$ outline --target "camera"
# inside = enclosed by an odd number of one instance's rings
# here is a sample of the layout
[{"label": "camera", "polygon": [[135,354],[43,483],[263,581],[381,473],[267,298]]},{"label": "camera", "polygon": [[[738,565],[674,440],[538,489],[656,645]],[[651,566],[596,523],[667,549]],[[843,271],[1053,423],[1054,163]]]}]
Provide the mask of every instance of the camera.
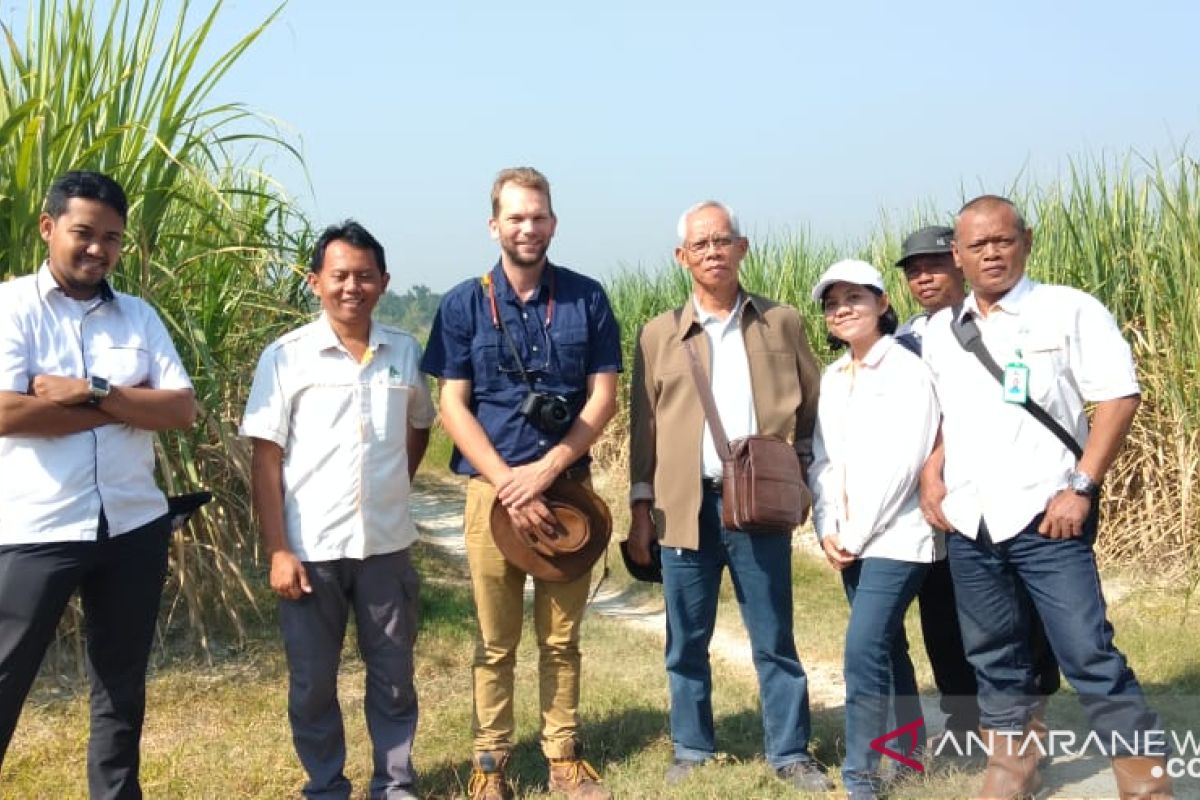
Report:
[{"label": "camera", "polygon": [[545,433],[554,434],[564,433],[570,426],[572,419],[570,407],[564,396],[531,390],[521,403],[519,413],[527,419],[532,426]]}]

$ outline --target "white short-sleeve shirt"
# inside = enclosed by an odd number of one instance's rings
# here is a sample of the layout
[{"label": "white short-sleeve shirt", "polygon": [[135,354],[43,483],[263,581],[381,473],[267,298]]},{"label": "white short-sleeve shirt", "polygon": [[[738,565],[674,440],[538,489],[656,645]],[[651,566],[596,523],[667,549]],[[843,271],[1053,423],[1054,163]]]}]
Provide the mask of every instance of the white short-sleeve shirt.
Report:
[{"label": "white short-sleeve shirt", "polygon": [[[729,442],[756,433],[757,426],[748,360],[741,328],[741,318],[748,300],[746,296],[739,293],[734,304],[734,310],[724,319],[701,308],[698,300],[693,296],[695,315],[709,341],[711,357],[710,383],[717,412]],[[702,440],[702,466],[705,477],[720,478],[723,474],[723,464],[707,419],[705,419]]]},{"label": "white short-sleeve shirt", "polygon": [[[1076,463],[1074,455],[1044,426],[1021,407],[1004,401],[1002,385],[956,339],[951,327],[953,309],[945,309],[931,318],[923,340],[923,356],[932,371],[942,409],[947,494],[942,511],[960,533],[975,538],[982,518],[994,542],[1006,541],[1024,529],[1059,490],[1065,488]],[[985,346],[1002,369],[1010,363],[1028,366],[1029,397],[1041,406],[1085,447],[1089,429],[1084,404],[1140,394],[1131,352],[1114,318],[1097,299],[1072,287],[1040,284],[1024,276],[983,318],[972,293],[965,301],[961,313],[973,313]]]},{"label": "white short-sleeve shirt", "polygon": [[259,361],[240,431],[241,435],[271,441],[283,448],[284,523],[290,549],[303,561],[325,561],[346,558],[364,558],[407,548],[417,537],[410,515],[406,427],[430,428],[436,416],[427,378],[419,371],[420,347],[413,336],[388,326],[372,322],[366,363],[355,362],[323,315],[314,322],[288,333],[266,348]]},{"label": "white short-sleeve shirt", "polygon": [[[113,537],[128,532],[160,518],[167,510],[165,497],[154,481],[154,433],[117,422],[78,433],[58,436],[13,435],[0,437],[0,545],[95,540],[102,506]],[[0,284],[0,391],[27,393],[34,377],[40,374],[76,377],[99,376],[120,387],[146,386],[158,389],[190,389],[192,385],[158,313],[141,299],[109,289],[105,283],[99,296],[82,302],[70,298],[59,287],[46,263],[37,272]]]}]

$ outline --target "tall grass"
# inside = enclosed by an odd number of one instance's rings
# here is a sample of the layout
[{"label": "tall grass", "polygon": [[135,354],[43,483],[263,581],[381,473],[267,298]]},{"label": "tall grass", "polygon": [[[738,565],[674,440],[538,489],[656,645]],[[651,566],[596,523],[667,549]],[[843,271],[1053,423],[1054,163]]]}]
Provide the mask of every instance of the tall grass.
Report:
[{"label": "tall grass", "polygon": [[[1016,198],[1035,227],[1035,243],[1027,271],[1037,280],[1076,286],[1097,296],[1116,316],[1133,348],[1143,392],[1143,405],[1122,456],[1106,483],[1100,553],[1108,563],[1141,565],[1155,571],[1200,577],[1200,356],[1200,163],[1183,151],[1170,161],[1146,160],[1131,155],[1116,163],[1088,160],[1075,163],[1065,178],[1050,185],[1024,187]],[[824,268],[841,257],[859,257],[880,267],[901,318],[917,310],[894,264],[903,235],[921,225],[951,223],[952,219],[922,209],[900,226],[885,218],[867,242],[855,247],[836,247],[805,235],[755,244],[742,267],[743,286],[798,307],[805,316],[806,330],[817,356],[829,361],[822,320],[808,292]],[[628,364],[637,332],[650,317],[683,301],[688,293],[687,274],[676,265],[665,266],[658,272],[621,273],[607,284],[619,320]],[[597,453],[619,469],[624,463],[627,412],[624,408]]]},{"label": "tall grass", "polygon": [[112,280],[119,289],[143,296],[159,310],[194,381],[202,416],[195,428],[158,437],[160,479],[170,493],[208,487],[217,498],[173,543],[164,622],[207,649],[216,630],[242,631],[241,614],[253,600],[242,569],[255,553],[247,494],[248,462],[243,446],[236,439],[236,424],[256,357],[268,340],[296,322],[303,303],[300,259],[311,238],[309,222],[247,158],[267,150],[297,151],[241,105],[208,105],[210,91],[274,18],[278,9],[226,51],[210,54],[209,36],[223,3],[204,4],[197,15],[186,1],[167,19],[162,0],[115,0],[107,17],[100,17],[90,1],[32,3],[24,37],[4,25],[5,46],[0,56],[0,267],[9,277],[36,269],[45,254],[36,227],[44,195],[53,177],[70,169],[98,169],[122,182],[131,201],[122,262]]}]

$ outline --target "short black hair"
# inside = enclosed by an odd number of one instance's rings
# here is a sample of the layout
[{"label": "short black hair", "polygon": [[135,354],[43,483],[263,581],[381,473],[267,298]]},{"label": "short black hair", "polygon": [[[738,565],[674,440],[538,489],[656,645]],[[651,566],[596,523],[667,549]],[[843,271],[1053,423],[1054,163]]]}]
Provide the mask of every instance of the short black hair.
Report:
[{"label": "short black hair", "polygon": [[[881,334],[888,335],[893,334],[899,327],[898,316],[890,303],[888,307],[878,320],[878,327]],[[849,346],[847,342],[827,333],[826,340],[831,350],[836,351]],[[863,286],[878,297],[884,295],[881,290],[873,286]]]},{"label": "short black hair", "polygon": [[330,242],[343,241],[352,246],[371,250],[382,275],[387,272],[383,245],[360,224],[351,218],[338,224],[331,225],[325,228],[317,239],[309,265],[310,272],[319,273],[323,265],[325,252]]},{"label": "short black hair", "polygon": [[70,199],[75,198],[99,201],[107,205],[119,214],[123,222],[127,221],[128,204],[124,189],[113,179],[101,172],[77,170],[64,173],[53,181],[46,197],[44,211],[52,218],[56,219],[65,213]]}]

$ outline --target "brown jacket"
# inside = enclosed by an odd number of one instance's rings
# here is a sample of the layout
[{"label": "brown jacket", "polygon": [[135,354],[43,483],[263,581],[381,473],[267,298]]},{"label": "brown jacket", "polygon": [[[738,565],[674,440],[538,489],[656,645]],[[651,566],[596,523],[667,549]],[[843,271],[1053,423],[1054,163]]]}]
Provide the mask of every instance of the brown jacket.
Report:
[{"label": "brown jacket", "polygon": [[[702,441],[704,417],[682,341],[693,336],[702,365],[710,364],[709,342],[696,318],[691,298],[681,309],[664,312],[648,322],[641,331],[635,353],[630,406],[630,485],[653,484],[654,493],[654,518],[662,546],[697,550],[699,541],[698,520],[701,501]],[[798,310],[755,295],[748,295],[740,323],[748,358],[758,433],[779,436],[793,442],[804,463],[808,463],[817,411],[820,371],[807,339]]]}]

